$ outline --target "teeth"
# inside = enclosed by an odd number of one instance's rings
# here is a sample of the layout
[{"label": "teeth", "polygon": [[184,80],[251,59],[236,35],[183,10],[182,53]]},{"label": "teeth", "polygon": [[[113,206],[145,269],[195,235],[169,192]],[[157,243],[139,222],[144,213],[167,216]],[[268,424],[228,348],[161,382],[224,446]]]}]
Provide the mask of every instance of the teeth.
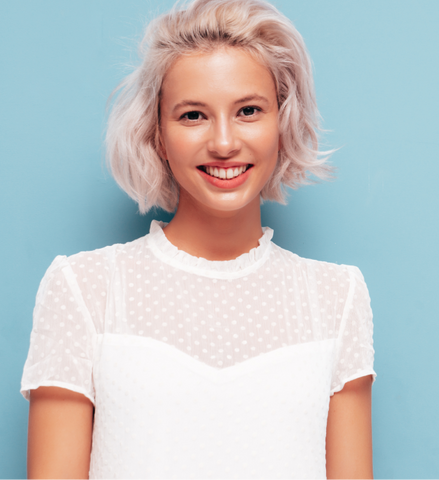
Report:
[{"label": "teeth", "polygon": [[215,177],[223,179],[231,179],[236,177],[240,175],[247,170],[247,166],[243,166],[232,168],[227,168],[227,169],[215,167],[206,166],[205,169],[208,174]]}]

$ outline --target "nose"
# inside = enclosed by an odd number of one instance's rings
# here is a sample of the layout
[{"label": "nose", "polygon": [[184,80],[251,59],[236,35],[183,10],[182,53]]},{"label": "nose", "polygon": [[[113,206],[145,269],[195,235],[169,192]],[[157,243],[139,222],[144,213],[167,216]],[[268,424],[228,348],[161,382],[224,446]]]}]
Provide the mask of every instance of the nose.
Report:
[{"label": "nose", "polygon": [[209,134],[209,138],[207,143],[207,147],[210,153],[217,157],[228,158],[236,154],[241,148],[241,142],[237,134],[236,127],[231,119],[227,118],[224,116],[212,123]]}]

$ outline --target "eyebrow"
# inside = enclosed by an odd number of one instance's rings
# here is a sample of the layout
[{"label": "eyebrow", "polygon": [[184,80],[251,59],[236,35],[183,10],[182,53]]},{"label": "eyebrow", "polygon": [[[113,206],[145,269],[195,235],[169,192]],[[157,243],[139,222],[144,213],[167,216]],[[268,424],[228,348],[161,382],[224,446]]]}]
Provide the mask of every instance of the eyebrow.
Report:
[{"label": "eyebrow", "polygon": [[[190,100],[182,100],[184,101],[177,103],[173,109],[174,112],[180,108],[188,106],[201,107],[207,107],[207,104],[198,101]],[[235,101],[234,105],[247,102],[254,100],[269,103],[267,98],[257,94],[253,94],[241,98]]]},{"label": "eyebrow", "polygon": [[254,94],[253,95],[249,95],[238,100],[233,103],[236,104],[248,102],[253,100],[262,101],[269,103],[268,99],[265,97],[260,95]]},{"label": "eyebrow", "polygon": [[189,100],[185,100],[174,106],[173,111],[174,112],[180,108],[183,107],[188,106],[192,106],[205,107],[207,106],[205,103],[197,101]]}]

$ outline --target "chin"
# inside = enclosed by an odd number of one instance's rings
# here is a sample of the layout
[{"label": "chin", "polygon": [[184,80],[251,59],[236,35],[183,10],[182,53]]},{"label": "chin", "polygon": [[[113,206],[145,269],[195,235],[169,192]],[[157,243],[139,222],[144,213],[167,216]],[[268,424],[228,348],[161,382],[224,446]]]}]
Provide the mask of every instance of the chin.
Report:
[{"label": "chin", "polygon": [[214,199],[204,202],[200,202],[206,207],[211,210],[227,213],[228,212],[237,212],[243,210],[247,208],[251,205],[256,202],[259,207],[260,203],[260,196],[259,194],[248,199],[242,198],[236,198],[236,194],[230,193],[229,195],[235,198],[224,198],[228,194],[223,194],[221,195],[223,198]]}]

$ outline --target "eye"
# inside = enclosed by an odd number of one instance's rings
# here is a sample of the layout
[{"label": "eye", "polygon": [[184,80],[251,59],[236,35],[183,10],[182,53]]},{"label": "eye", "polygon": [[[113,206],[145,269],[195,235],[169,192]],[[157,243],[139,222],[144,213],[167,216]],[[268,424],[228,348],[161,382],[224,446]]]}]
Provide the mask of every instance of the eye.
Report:
[{"label": "eye", "polygon": [[256,107],[250,106],[246,106],[248,107],[244,107],[241,111],[242,112],[244,116],[251,116],[255,115],[256,112],[260,111],[260,109]]},{"label": "eye", "polygon": [[192,121],[200,120],[201,116],[200,112],[196,111],[190,111],[192,112],[188,112],[182,115],[181,119],[186,119]]}]

